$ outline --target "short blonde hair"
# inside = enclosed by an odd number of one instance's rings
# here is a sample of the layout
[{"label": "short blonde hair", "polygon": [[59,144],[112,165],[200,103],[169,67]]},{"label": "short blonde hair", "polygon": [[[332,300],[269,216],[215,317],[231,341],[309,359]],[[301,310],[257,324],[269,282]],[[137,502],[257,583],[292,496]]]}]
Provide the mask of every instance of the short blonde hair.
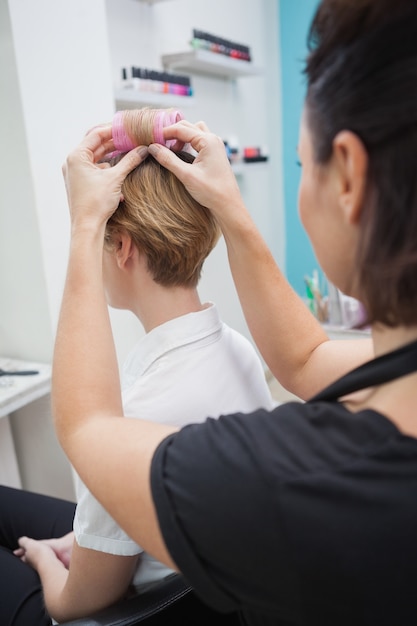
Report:
[{"label": "short blonde hair", "polygon": [[[148,268],[155,282],[165,286],[176,286],[195,287],[199,281],[204,261],[215,246],[220,236],[220,230],[211,212],[192,198],[183,185],[172,173],[161,166],[153,157],[149,157],[127,176],[122,187],[123,200],[106,225],[106,244],[111,246],[116,234],[122,232],[128,233],[139,251],[146,255]],[[187,152],[180,152],[176,155],[183,160],[191,163],[195,158]],[[119,158],[111,160],[113,165]]]}]

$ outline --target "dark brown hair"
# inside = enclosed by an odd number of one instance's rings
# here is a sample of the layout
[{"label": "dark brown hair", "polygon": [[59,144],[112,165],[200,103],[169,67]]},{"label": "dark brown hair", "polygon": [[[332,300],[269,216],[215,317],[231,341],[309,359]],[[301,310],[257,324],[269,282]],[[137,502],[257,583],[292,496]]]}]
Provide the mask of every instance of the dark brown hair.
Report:
[{"label": "dark brown hair", "polygon": [[361,231],[357,259],[360,287],[369,320],[393,326],[399,324],[412,325],[417,322],[417,0],[322,0],[311,25],[309,36],[309,53],[306,64],[307,86],[306,108],[307,120],[312,137],[315,160],[324,165],[332,155],[333,141],[338,132],[348,129],[358,135],[367,150],[369,161],[364,205],[361,217]]}]

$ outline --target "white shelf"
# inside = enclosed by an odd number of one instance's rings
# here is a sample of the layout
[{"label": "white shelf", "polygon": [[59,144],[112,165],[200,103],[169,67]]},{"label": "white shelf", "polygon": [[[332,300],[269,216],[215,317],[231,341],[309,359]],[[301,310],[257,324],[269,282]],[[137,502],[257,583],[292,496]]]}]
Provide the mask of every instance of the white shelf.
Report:
[{"label": "white shelf", "polygon": [[269,165],[269,161],[261,161],[250,163],[245,162],[241,162],[232,163],[232,170],[236,176],[243,175],[249,171],[253,171],[251,172],[268,169]]},{"label": "white shelf", "polygon": [[181,53],[162,55],[162,64],[166,70],[178,70],[195,74],[208,75],[227,78],[235,78],[247,76],[252,76],[261,73],[261,69],[255,66],[250,62],[238,59],[231,58],[221,54],[212,52],[205,50],[198,49]]},{"label": "white shelf", "polygon": [[47,394],[51,388],[51,368],[50,364],[29,362],[0,356],[0,367],[5,370],[9,371],[28,370],[34,370],[39,373],[33,375],[13,376],[2,376],[0,388],[0,417],[3,417],[14,411]]},{"label": "white shelf", "polygon": [[116,90],[115,95],[116,104],[119,109],[130,109],[145,106],[152,106],[156,108],[165,108],[176,107],[180,108],[192,106],[194,102],[194,96],[181,96],[173,94],[168,94],[149,91],[141,91],[130,88]]}]

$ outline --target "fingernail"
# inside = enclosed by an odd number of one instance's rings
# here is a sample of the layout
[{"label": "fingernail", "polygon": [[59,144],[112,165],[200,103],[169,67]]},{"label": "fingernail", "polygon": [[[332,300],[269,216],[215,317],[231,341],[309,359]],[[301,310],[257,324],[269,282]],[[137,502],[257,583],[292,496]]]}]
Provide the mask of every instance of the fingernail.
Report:
[{"label": "fingernail", "polygon": [[148,148],[145,146],[140,146],[137,150],[137,152],[141,158],[145,158],[148,154]]},{"label": "fingernail", "polygon": [[150,154],[151,154],[155,155],[160,149],[160,148],[159,144],[151,144],[148,148]]}]

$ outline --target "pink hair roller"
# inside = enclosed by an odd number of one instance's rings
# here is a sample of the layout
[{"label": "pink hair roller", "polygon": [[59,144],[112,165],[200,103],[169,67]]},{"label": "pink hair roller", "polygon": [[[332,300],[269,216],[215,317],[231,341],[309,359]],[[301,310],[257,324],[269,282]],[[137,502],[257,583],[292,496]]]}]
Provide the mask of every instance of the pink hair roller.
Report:
[{"label": "pink hair roller", "polygon": [[[169,148],[175,146],[178,152],[184,147],[184,143],[178,141],[174,139],[164,141],[163,130],[164,128],[177,122],[184,118],[181,112],[177,110],[168,111],[164,110],[158,110],[155,115],[153,126],[153,142],[164,145]],[[139,145],[133,142],[126,132],[124,125],[124,111],[119,111],[114,114],[112,125],[112,134],[115,150],[106,156],[113,157],[128,152]]]},{"label": "pink hair roller", "polygon": [[155,143],[158,143],[164,145],[168,148],[172,148],[176,143],[178,150],[182,149],[184,144],[181,144],[174,139],[168,140],[164,140],[163,133],[163,128],[171,125],[185,118],[179,110],[170,111],[166,111],[162,110],[156,114],[155,118],[153,131],[154,139]]},{"label": "pink hair roller", "polygon": [[112,129],[112,134],[115,147],[118,153],[122,153],[127,152],[131,150],[136,147],[125,131],[123,121],[123,111],[119,111],[115,113],[113,118]]}]

